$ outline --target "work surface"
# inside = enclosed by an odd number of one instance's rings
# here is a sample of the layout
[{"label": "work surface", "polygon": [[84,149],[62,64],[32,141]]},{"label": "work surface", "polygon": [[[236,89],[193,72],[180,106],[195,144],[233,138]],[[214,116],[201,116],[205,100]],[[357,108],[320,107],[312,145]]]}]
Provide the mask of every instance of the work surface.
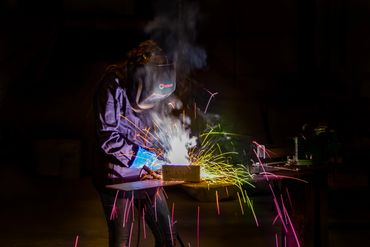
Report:
[{"label": "work surface", "polygon": [[106,187],[110,189],[126,191],[133,191],[147,189],[159,187],[164,187],[177,185],[185,183],[184,181],[166,181],[151,179],[153,180],[146,180],[131,182],[117,184],[107,185]]},{"label": "work surface", "polygon": [[[0,188],[2,199],[0,218],[0,232],[1,246],[8,247],[43,247],[47,246],[60,247],[73,246],[77,234],[79,237],[78,247],[105,247],[107,242],[107,232],[103,212],[98,195],[92,186],[90,177],[69,180],[51,177],[30,177],[20,171],[4,171],[1,173]],[[191,197],[178,186],[169,186],[166,190],[170,207],[175,206],[174,213],[183,241],[191,246],[196,246],[196,226],[198,205],[200,210],[200,246],[205,247],[244,246],[260,246],[275,247],[274,234],[276,229],[272,226],[274,207],[271,203],[271,195],[261,190],[252,197],[259,223],[258,228],[249,209],[242,215],[238,200],[220,201],[220,215],[217,214],[217,207],[215,202],[200,202]],[[329,220],[330,224],[329,233],[330,246],[336,247],[353,246],[368,246],[369,225],[364,220],[368,215],[369,205],[360,197],[367,193],[361,190],[331,190],[329,194]],[[148,235],[147,239],[141,239],[140,247],[152,247],[152,236]]]}]

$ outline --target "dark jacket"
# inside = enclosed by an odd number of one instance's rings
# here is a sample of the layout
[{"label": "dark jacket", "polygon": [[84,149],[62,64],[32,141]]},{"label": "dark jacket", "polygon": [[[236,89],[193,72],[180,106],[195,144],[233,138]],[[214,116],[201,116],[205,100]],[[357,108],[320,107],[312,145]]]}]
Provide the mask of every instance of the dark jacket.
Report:
[{"label": "dark jacket", "polygon": [[121,86],[123,84],[118,78],[113,75],[107,75],[102,80],[95,97],[96,127],[98,156],[95,162],[93,174],[95,184],[99,187],[109,184],[135,180],[140,171],[129,167],[135,156],[138,146],[147,147],[151,147],[150,135],[145,135],[143,130],[148,127],[145,121],[145,113],[137,113],[132,110],[130,103],[127,97],[126,89]]}]

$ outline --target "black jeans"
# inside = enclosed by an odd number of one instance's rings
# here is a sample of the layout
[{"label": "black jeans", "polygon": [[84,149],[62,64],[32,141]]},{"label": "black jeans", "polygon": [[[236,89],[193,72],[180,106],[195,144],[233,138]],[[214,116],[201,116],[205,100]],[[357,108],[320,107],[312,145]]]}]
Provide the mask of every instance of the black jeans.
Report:
[{"label": "black jeans", "polygon": [[[155,239],[155,247],[171,247],[175,246],[176,240],[176,228],[169,212],[166,199],[161,188],[154,190],[131,192],[99,191],[108,227],[109,241],[109,247],[123,247],[134,246],[134,242],[131,238],[132,234],[130,234],[134,221],[136,225],[141,219],[143,213],[144,213],[146,223],[152,232]],[[134,215],[134,207],[138,213]]]}]

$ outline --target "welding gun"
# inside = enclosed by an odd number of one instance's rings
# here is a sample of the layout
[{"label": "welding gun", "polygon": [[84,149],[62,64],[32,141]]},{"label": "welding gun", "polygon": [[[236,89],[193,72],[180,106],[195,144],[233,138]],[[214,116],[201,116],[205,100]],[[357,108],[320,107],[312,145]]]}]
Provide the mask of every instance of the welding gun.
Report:
[{"label": "welding gun", "polygon": [[141,168],[148,174],[143,176],[142,177],[141,179],[143,180],[147,178],[148,178],[148,176],[154,179],[160,179],[162,178],[160,174],[157,172],[160,170],[154,171],[150,169],[150,168],[145,165]]}]

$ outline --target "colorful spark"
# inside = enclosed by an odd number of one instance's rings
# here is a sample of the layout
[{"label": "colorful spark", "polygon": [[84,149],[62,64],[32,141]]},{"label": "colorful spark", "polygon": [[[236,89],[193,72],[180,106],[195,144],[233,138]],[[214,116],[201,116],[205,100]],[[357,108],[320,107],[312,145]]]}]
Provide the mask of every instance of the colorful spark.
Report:
[{"label": "colorful spark", "polygon": [[111,212],[110,219],[111,220],[115,219],[118,215],[117,209],[116,206],[117,199],[119,191],[120,190],[117,190],[115,198]]},{"label": "colorful spark", "polygon": [[78,246],[79,236],[80,235],[77,235],[75,241],[74,247],[77,247]]},{"label": "colorful spark", "polygon": [[216,195],[216,202],[217,210],[217,214],[220,215],[220,209],[219,202],[218,193],[217,189],[215,193]]},{"label": "colorful spark", "polygon": [[[176,119],[165,116],[160,116],[157,112],[150,115],[156,128],[152,128],[153,133],[148,132],[148,129],[141,129],[132,122],[131,122],[141,135],[142,138],[150,139],[165,151],[163,155],[169,164],[175,164],[196,165],[200,166],[201,180],[213,184],[235,185],[241,192],[244,198],[243,187],[246,183],[253,187],[255,186],[251,183],[252,177],[245,165],[231,162],[232,158],[239,154],[236,152],[224,152],[219,144],[221,138],[229,140],[233,136],[239,135],[222,131],[221,126],[219,125],[203,132],[198,138],[191,136],[188,126],[190,125],[190,120],[186,115],[184,111],[180,119]],[[150,143],[148,139],[147,143]]]},{"label": "colorful spark", "polygon": [[[263,171],[263,172],[259,174],[262,174],[268,183],[271,192],[273,196],[273,200],[277,211],[277,214],[273,221],[274,225],[279,218],[286,234],[293,234],[295,240],[298,247],[300,247],[300,243],[297,234],[290,216],[286,208],[284,203],[284,199],[281,193],[280,196],[281,205],[279,205],[278,199],[269,178],[276,179],[293,179],[301,182],[308,183],[307,181],[295,177],[278,175],[271,173],[265,171],[264,165],[260,158],[265,157],[265,153],[268,154],[264,146],[257,143],[258,142],[253,142],[257,148],[257,152],[255,149],[254,152]],[[287,197],[292,209],[292,204],[288,189],[286,188]],[[284,235],[284,245],[286,245],[286,235]],[[276,234],[276,246],[278,246],[278,240]],[[288,231],[288,226],[290,227],[291,231]]]},{"label": "colorful spark", "polygon": [[132,246],[131,245],[132,237],[133,226],[134,222],[131,222],[131,226],[129,236],[129,243],[128,247]]},{"label": "colorful spark", "polygon": [[219,126],[216,128],[212,128],[208,131],[200,135],[200,147],[191,149],[189,151],[189,160],[191,165],[199,165],[201,172],[201,180],[208,182],[206,183],[217,184],[234,185],[242,191],[242,188],[246,183],[253,187],[255,186],[251,182],[251,176],[247,168],[242,164],[231,162],[234,156],[239,154],[236,152],[224,152],[219,144],[220,138],[227,138],[234,134],[218,130]]},{"label": "colorful spark", "polygon": [[142,219],[143,229],[144,239],[148,238],[147,237],[146,230],[145,213],[145,209],[143,206],[142,211]]},{"label": "colorful spark", "polygon": [[240,207],[242,214],[243,215],[244,215],[244,211],[242,202],[240,197],[239,192],[237,192],[237,196],[239,201]]},{"label": "colorful spark", "polygon": [[206,113],[208,109],[210,102],[214,96],[218,94],[218,92],[213,93],[206,89],[205,89],[210,95],[209,99],[205,108],[204,113]]}]

